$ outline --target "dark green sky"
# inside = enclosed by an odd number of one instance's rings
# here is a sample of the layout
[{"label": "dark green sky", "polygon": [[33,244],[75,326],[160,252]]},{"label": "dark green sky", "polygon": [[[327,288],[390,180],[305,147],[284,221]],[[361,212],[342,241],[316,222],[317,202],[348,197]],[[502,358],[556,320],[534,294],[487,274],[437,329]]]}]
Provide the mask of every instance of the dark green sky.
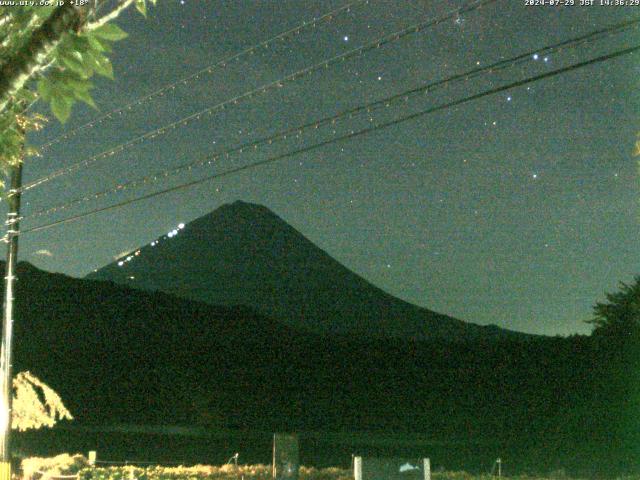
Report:
[{"label": "dark green sky", "polygon": [[[23,237],[20,257],[43,268],[80,276],[111,261],[114,257],[237,198],[266,205],[346,266],[400,298],[468,321],[545,334],[587,333],[591,305],[639,272],[638,183],[636,162],[632,155],[638,124],[638,55],[631,55],[545,80],[253,170]],[[55,180],[25,193],[25,215],[95,191],[354,106],[512,56],[543,47],[640,14],[640,7],[525,7],[524,1],[500,0],[491,5],[312,74],[151,140],[145,141],[81,171]],[[372,0],[262,52],[246,56],[56,145],[24,168],[27,182],[57,167],[72,164],[139,135],[395,31],[463,5],[459,0],[441,2]],[[118,22],[130,35],[114,52],[116,82],[100,82],[94,94],[102,112],[118,107],[296,25],[347,3],[343,1],[263,1],[161,0],[146,20],[129,11]],[[386,120],[640,42],[637,29],[595,43],[534,59],[504,72],[450,85],[420,99],[388,109],[374,120]],[[325,128],[264,151],[244,153],[168,181],[86,203],[59,215],[23,222],[26,228],[296,148],[333,137],[332,128]],[[72,130],[100,113],[79,107],[64,130]],[[54,120],[32,143],[42,144],[63,132]],[[336,125],[336,136],[367,124],[356,119]]]}]

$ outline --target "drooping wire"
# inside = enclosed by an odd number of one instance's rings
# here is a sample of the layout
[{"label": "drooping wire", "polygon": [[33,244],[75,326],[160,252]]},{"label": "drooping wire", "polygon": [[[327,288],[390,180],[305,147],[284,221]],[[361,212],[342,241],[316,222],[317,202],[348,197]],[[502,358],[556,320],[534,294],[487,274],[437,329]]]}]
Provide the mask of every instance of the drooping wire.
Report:
[{"label": "drooping wire", "polygon": [[389,107],[396,102],[407,101],[409,97],[430,93],[453,82],[461,80],[467,81],[485,73],[494,73],[512,67],[530,60],[534,54],[546,54],[557,53],[608,37],[640,24],[640,16],[638,18],[622,22],[576,37],[520,54],[516,56],[445,78],[441,80],[404,91],[382,99],[342,111],[336,114],[312,121],[302,125],[290,128],[267,137],[243,144],[220,153],[216,153],[176,167],[172,169],[154,173],[135,180],[122,183],[97,193],[81,197],[64,204],[37,211],[24,218],[32,219],[56,213],[88,201],[97,199],[143,185],[153,183],[192,169],[209,165],[223,157],[227,158],[232,154],[252,152],[262,145],[271,145],[276,142],[284,140],[293,135],[299,138],[301,134],[309,130],[314,131],[325,125],[335,125],[337,121],[346,117],[350,118],[361,113],[371,113],[379,109]]},{"label": "drooping wire", "polygon": [[349,13],[351,9],[362,4],[369,4],[371,0],[356,0],[333,10],[309,21],[304,21],[296,26],[234,54],[176,81],[161,87],[119,108],[110,111],[89,122],[61,135],[38,147],[41,153],[62,141],[73,137],[83,130],[97,126],[105,121],[132,109],[152,99],[163,95],[181,85],[185,85],[194,80],[198,80],[201,76],[212,73],[217,69],[226,67],[230,63],[255,52],[262,48],[267,49],[275,42],[297,35],[308,28],[312,28],[325,21],[330,21],[343,13]]},{"label": "drooping wire", "polygon": [[59,177],[72,173],[89,166],[101,159],[110,157],[126,149],[147,139],[151,139],[187,124],[194,120],[199,120],[205,114],[211,115],[217,111],[223,110],[229,105],[236,105],[259,94],[265,93],[273,88],[280,87],[284,84],[348,59],[399,40],[407,36],[439,24],[459,14],[472,11],[499,0],[475,0],[469,4],[451,11],[440,17],[416,24],[391,34],[387,35],[362,46],[353,49],[307,68],[302,69],[273,82],[268,83],[213,106],[197,112],[165,126],[148,132],[84,160],[54,171],[45,176],[24,184],[19,191],[24,192]]},{"label": "drooping wire", "polygon": [[184,183],[141,196],[79,214],[49,223],[23,230],[22,233],[30,233],[44,230],[59,225],[75,221],[88,216],[118,208],[179,190],[181,190],[216,179],[269,164],[303,153],[309,152],[340,141],[351,139],[413,120],[432,113],[444,110],[468,103],[484,97],[522,86],[534,82],[553,77],[574,70],[640,51],[640,45],[627,48],[597,57],[588,60],[494,88],[396,119],[353,132],[312,145],[304,147],[260,161],[234,168],[199,179]]}]

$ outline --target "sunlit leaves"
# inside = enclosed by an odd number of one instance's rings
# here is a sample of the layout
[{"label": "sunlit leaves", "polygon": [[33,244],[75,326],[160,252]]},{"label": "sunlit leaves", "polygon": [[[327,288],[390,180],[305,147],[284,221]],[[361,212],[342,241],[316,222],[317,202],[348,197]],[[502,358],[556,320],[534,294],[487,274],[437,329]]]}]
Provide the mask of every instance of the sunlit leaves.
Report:
[{"label": "sunlit leaves", "polygon": [[147,13],[146,4],[146,0],[136,0],[136,8],[145,18]]},{"label": "sunlit leaves", "polygon": [[12,428],[21,431],[40,428],[44,426],[53,427],[60,420],[73,418],[56,392],[32,374],[27,371],[18,373],[13,380],[13,385],[15,393],[13,400],[12,417]]},{"label": "sunlit leaves", "polygon": [[[136,8],[142,15],[146,17],[147,9],[147,0],[136,0]],[[156,4],[156,0],[149,0],[151,4],[155,6]]]},{"label": "sunlit leaves", "polygon": [[24,458],[21,463],[23,478],[28,479],[37,478],[41,480],[49,480],[59,478],[64,475],[74,475],[80,470],[89,466],[88,459],[80,454],[71,455],[67,454],[61,454],[54,457],[32,457]]}]

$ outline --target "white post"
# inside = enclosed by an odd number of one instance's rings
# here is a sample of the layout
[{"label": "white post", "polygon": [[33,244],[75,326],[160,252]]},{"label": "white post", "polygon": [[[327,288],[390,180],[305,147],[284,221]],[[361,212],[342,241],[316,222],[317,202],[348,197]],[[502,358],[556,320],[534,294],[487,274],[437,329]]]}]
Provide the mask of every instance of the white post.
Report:
[{"label": "white post", "polygon": [[89,451],[88,454],[88,462],[90,466],[94,467],[96,463],[97,457],[97,452],[95,451]]},{"label": "white post", "polygon": [[499,458],[497,459],[498,473],[498,477],[501,478],[501,458]]},{"label": "white post", "polygon": [[362,458],[363,457],[358,456],[354,457],[354,480],[362,480]]},{"label": "white post", "polygon": [[431,474],[430,459],[428,458],[424,458],[423,460],[423,464],[424,480],[431,480]]}]

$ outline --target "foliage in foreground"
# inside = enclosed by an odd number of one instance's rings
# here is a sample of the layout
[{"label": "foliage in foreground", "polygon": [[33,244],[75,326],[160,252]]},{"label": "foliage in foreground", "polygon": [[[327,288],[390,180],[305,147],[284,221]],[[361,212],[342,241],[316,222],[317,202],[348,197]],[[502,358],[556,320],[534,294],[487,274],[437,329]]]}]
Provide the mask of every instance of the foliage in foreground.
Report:
[{"label": "foliage in foreground", "polygon": [[57,456],[48,458],[34,457],[24,459],[21,464],[23,473],[23,478],[28,479],[49,480],[61,475],[77,474],[82,469],[88,467],[88,460],[80,454],[72,455],[66,454],[62,454]]},{"label": "foliage in foreground", "polygon": [[[239,480],[271,480],[271,466],[262,464],[236,466],[231,464],[220,466],[197,465],[190,467],[179,466],[175,467],[150,466],[144,468],[135,466],[91,467],[82,455],[72,455],[65,454],[52,458],[31,458],[23,460],[24,479],[48,480],[60,475],[78,474],[78,480]],[[298,480],[351,480],[354,476],[350,470],[335,467],[320,469],[301,466]],[[432,480],[495,480],[499,477],[487,474],[483,475],[475,475],[464,472],[432,472]],[[508,476],[513,480],[540,480],[544,478],[552,480],[570,480],[561,472],[557,475],[552,474],[547,477],[521,476]],[[624,477],[624,480],[638,480],[638,477]]]},{"label": "foliage in foreground", "polygon": [[28,371],[18,373],[13,379],[14,395],[12,402],[12,429],[22,431],[44,427],[53,427],[60,419],[74,419],[56,392]]},{"label": "foliage in foreground", "polygon": [[[114,43],[128,35],[111,21],[130,5],[134,4],[141,13],[146,16],[147,0],[128,0],[123,0],[100,18],[96,17],[97,6],[107,1],[98,0],[74,6],[68,3],[56,6],[53,1],[46,5],[36,2],[12,6],[0,6],[0,171],[6,173],[9,167],[18,164],[24,157],[36,154],[34,149],[25,149],[25,136],[27,131],[42,123],[42,116],[27,111],[39,98],[47,103],[58,120],[63,123],[68,119],[73,105],[79,100],[97,109],[89,91],[94,87],[92,77],[97,75],[113,79],[113,70],[110,58]],[[155,5],[156,0],[147,1]]]},{"label": "foliage in foreground", "polygon": [[[199,465],[191,467],[169,467],[153,466],[144,468],[127,466],[100,468],[87,468],[80,471],[79,480],[129,480],[133,477],[137,480],[236,480],[241,477],[247,480],[271,480],[271,467],[267,465],[241,465],[237,466],[229,464],[220,467],[214,466]],[[310,467],[300,467],[299,480],[350,480],[352,476],[350,471],[338,468],[317,469]]]}]

